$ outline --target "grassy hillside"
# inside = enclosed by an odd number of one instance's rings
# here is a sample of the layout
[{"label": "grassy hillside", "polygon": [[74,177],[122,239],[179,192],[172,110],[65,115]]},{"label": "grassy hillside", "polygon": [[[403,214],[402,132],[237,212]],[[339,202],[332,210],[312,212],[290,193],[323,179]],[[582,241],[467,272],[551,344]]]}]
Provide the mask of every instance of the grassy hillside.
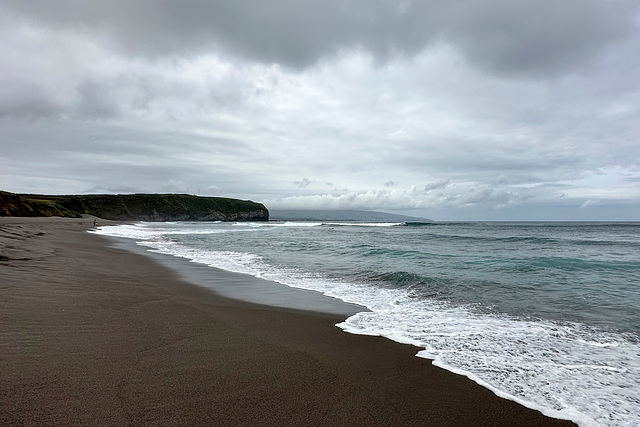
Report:
[{"label": "grassy hillside", "polygon": [[250,201],[213,197],[203,197],[181,194],[142,194],[120,195],[64,195],[60,196],[15,194],[6,192],[0,192],[0,216],[54,216],[77,217],[88,214],[107,219],[120,220],[164,221],[181,220],[265,221],[269,219],[269,213],[264,205]]},{"label": "grassy hillside", "polygon": [[33,198],[27,197],[23,197],[17,194],[0,191],[0,216],[25,216],[29,217],[50,216],[78,217],[83,213],[70,210],[51,200],[41,199],[35,196]]}]

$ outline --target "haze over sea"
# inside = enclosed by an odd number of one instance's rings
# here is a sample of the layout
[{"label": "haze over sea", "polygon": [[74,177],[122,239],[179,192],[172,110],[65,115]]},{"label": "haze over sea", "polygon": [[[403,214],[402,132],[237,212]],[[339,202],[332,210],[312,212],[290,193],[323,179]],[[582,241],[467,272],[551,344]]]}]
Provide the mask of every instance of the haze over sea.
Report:
[{"label": "haze over sea", "polygon": [[571,419],[584,426],[640,426],[640,223],[495,223],[489,222],[443,223],[382,223],[315,221],[274,221],[266,223],[148,223],[99,227],[99,234],[131,238],[155,251],[189,259],[210,266],[280,282],[290,286],[314,290],[370,309],[351,316],[337,326],[350,333],[378,335],[423,348],[417,355],[432,359],[437,365],[469,377],[499,394],[555,417]]}]

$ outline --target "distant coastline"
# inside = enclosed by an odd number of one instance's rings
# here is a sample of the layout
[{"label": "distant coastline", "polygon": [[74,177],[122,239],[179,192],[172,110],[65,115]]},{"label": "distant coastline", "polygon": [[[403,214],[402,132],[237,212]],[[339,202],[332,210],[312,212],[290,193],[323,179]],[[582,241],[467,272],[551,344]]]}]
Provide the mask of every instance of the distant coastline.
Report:
[{"label": "distant coastline", "polygon": [[285,221],[289,220],[304,221],[348,221],[371,222],[401,222],[408,223],[415,222],[424,223],[433,222],[433,220],[421,217],[417,217],[394,214],[384,212],[364,210],[306,210],[285,209],[281,210],[271,210],[270,216],[272,220],[280,220]]}]

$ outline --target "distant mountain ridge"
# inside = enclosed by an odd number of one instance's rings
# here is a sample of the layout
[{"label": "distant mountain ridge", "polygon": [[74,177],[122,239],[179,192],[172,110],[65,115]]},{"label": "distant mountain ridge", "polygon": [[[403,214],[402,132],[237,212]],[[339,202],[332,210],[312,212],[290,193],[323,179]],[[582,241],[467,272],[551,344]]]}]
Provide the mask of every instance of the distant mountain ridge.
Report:
[{"label": "distant mountain ridge", "polygon": [[180,221],[185,220],[200,221],[269,221],[269,212],[264,205],[252,201],[215,197],[202,197],[184,194],[137,194],[115,195],[42,195],[16,194],[0,191],[0,216],[50,216],[79,217],[85,213],[104,219],[128,221]]},{"label": "distant mountain ridge", "polygon": [[328,221],[347,221],[370,222],[410,222],[429,223],[434,221],[426,218],[407,216],[376,211],[354,210],[271,210],[270,214],[271,220],[289,220]]}]

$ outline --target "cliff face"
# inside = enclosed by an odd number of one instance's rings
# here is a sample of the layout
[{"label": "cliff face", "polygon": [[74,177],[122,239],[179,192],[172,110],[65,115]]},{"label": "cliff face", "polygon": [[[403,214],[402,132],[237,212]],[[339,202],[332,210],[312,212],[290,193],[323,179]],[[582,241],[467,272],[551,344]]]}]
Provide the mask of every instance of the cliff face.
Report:
[{"label": "cliff face", "polygon": [[264,205],[254,202],[227,198],[209,197],[202,197],[180,194],[148,194],[114,195],[53,196],[37,195],[22,195],[0,192],[0,216],[80,216],[87,213],[105,219],[132,221],[251,221],[268,221],[269,213]]}]

